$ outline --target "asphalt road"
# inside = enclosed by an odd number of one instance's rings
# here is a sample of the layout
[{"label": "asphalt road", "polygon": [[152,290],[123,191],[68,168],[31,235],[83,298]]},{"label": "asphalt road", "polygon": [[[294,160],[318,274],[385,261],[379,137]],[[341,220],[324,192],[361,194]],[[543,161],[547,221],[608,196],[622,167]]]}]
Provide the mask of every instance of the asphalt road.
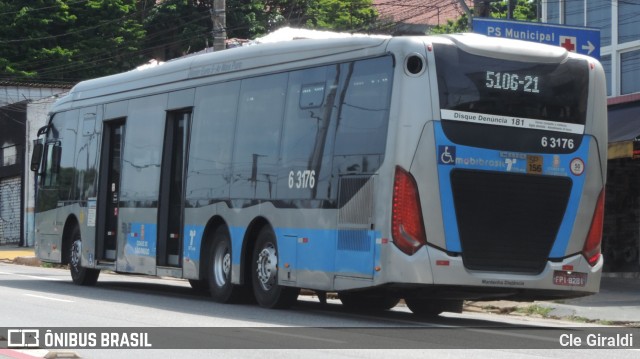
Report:
[{"label": "asphalt road", "polygon": [[[302,352],[306,359],[317,357],[370,358],[397,355],[397,349],[411,349],[402,351],[404,357],[447,356],[462,349],[457,356],[502,358],[511,357],[547,357],[568,358],[576,356],[576,349],[548,350],[559,347],[559,337],[564,334],[583,339],[590,333],[602,336],[632,334],[636,336],[633,350],[607,350],[607,357],[636,357],[640,352],[640,334],[637,328],[621,328],[575,327],[576,323],[527,318],[518,318],[480,313],[445,314],[433,320],[418,320],[402,305],[389,311],[372,315],[348,312],[336,300],[324,305],[312,297],[300,297],[297,305],[288,310],[267,310],[254,305],[228,305],[212,302],[207,295],[194,292],[186,281],[137,276],[102,273],[96,287],[81,287],[72,285],[68,271],[60,269],[22,266],[0,263],[0,328],[37,328],[55,332],[94,333],[99,339],[103,332],[144,332],[152,348],[140,350],[67,348],[49,349],[54,352],[72,352],[87,358],[133,357],[137,359],[165,357],[273,357],[299,357]],[[603,350],[590,349],[577,351],[582,358],[601,358]],[[42,355],[38,352],[26,352],[37,357]]]}]

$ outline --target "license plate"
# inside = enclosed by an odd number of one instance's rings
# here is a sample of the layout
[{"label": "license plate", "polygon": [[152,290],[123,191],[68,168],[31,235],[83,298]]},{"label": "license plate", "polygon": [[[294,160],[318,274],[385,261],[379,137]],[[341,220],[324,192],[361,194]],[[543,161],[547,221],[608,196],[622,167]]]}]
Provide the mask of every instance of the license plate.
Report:
[{"label": "license plate", "polygon": [[568,286],[585,287],[587,280],[587,273],[574,272],[558,271],[554,271],[553,280],[555,285]]}]

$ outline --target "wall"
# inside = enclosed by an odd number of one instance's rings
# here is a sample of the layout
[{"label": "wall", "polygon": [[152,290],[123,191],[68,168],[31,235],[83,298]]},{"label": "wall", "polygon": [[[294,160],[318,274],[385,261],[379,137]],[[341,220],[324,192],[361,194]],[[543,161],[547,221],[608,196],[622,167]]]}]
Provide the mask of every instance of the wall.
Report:
[{"label": "wall", "polygon": [[45,99],[34,101],[27,105],[26,114],[27,121],[26,124],[25,153],[24,169],[24,226],[25,246],[33,246],[35,242],[34,231],[34,216],[36,179],[34,173],[30,169],[30,162],[33,150],[33,142],[37,137],[38,129],[47,124],[48,118],[48,113],[52,105],[57,98],[51,97]]}]

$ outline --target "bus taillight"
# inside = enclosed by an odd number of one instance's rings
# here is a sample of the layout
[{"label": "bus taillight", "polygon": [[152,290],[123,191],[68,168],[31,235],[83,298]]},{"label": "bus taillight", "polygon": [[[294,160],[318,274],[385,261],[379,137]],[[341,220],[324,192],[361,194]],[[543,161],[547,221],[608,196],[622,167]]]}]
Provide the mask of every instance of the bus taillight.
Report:
[{"label": "bus taillight", "polygon": [[426,237],[420,203],[418,190],[416,182],[412,175],[400,167],[396,167],[395,176],[393,198],[392,231],[393,241],[396,246],[405,253],[411,255],[415,253],[419,248],[426,244]]},{"label": "bus taillight", "polygon": [[601,243],[603,230],[604,212],[604,205],[605,191],[603,188],[598,198],[591,225],[582,252],[590,265],[595,265],[598,261],[601,255]]}]

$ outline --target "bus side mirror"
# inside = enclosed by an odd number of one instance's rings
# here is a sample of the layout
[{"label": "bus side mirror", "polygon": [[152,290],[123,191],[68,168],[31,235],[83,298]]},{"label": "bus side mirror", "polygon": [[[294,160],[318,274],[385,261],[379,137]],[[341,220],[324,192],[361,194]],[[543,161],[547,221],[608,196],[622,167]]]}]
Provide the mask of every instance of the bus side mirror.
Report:
[{"label": "bus side mirror", "polygon": [[31,159],[30,167],[31,171],[37,172],[39,170],[41,162],[44,146],[42,143],[36,143],[34,147]]},{"label": "bus side mirror", "polygon": [[51,172],[57,174],[60,172],[60,167],[61,155],[62,151],[61,146],[55,144],[52,148],[52,157]]}]

